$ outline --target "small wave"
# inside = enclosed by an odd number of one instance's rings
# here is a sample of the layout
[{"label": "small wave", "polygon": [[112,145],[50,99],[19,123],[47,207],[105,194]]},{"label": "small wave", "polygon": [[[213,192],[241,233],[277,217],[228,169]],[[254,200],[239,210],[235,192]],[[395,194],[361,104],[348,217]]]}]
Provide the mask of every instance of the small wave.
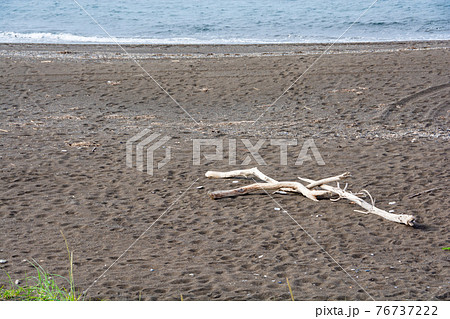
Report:
[{"label": "small wave", "polygon": [[[296,43],[330,43],[336,41],[336,37],[322,36],[309,37],[290,35],[284,37],[280,36],[271,39],[265,38],[244,38],[236,37],[222,38],[218,37],[204,38],[185,37],[163,38],[118,37],[83,36],[66,33],[61,33],[57,34],[44,32],[34,33],[0,32],[0,43],[39,43],[62,44],[129,44],[137,45],[142,44],[153,44],[157,45],[166,44],[170,45],[185,44],[273,44]],[[444,40],[449,38],[444,36],[429,36],[392,37],[392,36],[384,38],[377,36],[373,37],[369,36],[362,37],[356,36],[341,37],[338,42],[350,42],[354,43],[363,42],[403,41],[408,40]]]},{"label": "small wave", "polygon": [[126,38],[117,38],[113,39],[108,37],[86,36],[81,36],[72,34],[64,33],[57,34],[49,33],[27,33],[5,32],[0,32],[0,42],[15,43],[82,43],[104,43],[104,44],[117,42],[125,44],[129,43],[133,43],[138,39]]},{"label": "small wave", "polygon": [[5,32],[0,32],[0,43],[53,43],[86,44],[113,44],[117,43],[122,44],[240,44],[263,43],[280,43],[280,41],[274,40],[267,40],[247,38],[204,38],[204,39],[188,37],[164,38],[135,38],[115,37],[83,36],[65,33],[56,34],[50,33],[27,33]]},{"label": "small wave", "polygon": [[0,43],[41,43],[76,44],[153,44],[246,44],[261,43],[266,44],[291,42],[289,41],[272,40],[251,38],[202,38],[185,37],[163,38],[143,38],[135,37],[131,38],[119,37],[82,36],[65,33],[56,34],[50,33],[27,33],[5,32],[0,32]]},{"label": "small wave", "polygon": [[349,22],[346,24],[350,25],[353,24],[357,26],[377,27],[381,27],[402,26],[407,24],[401,22],[395,21],[381,21],[367,22],[363,22],[359,21],[354,23]]}]

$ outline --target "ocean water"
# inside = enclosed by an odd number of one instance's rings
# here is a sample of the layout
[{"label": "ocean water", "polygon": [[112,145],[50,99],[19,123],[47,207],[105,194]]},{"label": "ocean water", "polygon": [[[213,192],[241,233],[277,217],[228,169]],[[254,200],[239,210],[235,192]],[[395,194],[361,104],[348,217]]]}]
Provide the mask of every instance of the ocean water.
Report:
[{"label": "ocean water", "polygon": [[[114,43],[110,36],[114,37],[119,43],[148,44],[195,44],[294,43],[341,42],[424,40],[450,39],[450,0],[379,0],[357,22],[352,24],[375,0],[308,0],[193,0],[189,1],[175,0],[26,0],[0,0],[0,42],[17,43]],[[99,24],[95,23],[86,12],[90,14]],[[351,29],[342,35],[351,25]],[[81,9],[80,4],[86,11]]]}]

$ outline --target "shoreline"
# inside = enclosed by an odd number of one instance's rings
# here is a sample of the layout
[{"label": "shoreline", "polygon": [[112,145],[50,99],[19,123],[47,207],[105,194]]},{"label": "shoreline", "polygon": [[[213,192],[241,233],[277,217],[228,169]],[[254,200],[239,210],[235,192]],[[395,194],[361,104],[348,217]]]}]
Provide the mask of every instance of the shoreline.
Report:
[{"label": "shoreline", "polygon": [[329,54],[378,53],[401,51],[450,49],[450,40],[434,40],[432,41],[410,41],[345,43],[327,44],[329,43],[269,44],[187,44],[165,45],[136,45],[98,44],[63,44],[25,43],[0,43],[0,57],[31,58],[80,59],[103,59],[116,60],[133,58],[141,60],[148,59],[208,58],[239,57],[284,56],[295,56]]}]

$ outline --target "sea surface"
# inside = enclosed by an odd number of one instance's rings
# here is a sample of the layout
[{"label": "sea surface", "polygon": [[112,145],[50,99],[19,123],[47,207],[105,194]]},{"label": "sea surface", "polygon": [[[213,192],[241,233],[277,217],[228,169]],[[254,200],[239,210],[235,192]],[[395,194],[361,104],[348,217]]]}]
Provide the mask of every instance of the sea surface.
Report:
[{"label": "sea surface", "polygon": [[44,0],[0,0],[0,43],[112,43],[116,41],[125,44],[240,44],[263,43],[312,43],[423,40],[450,40],[450,0],[379,0],[374,4],[374,0],[277,0],[193,0],[189,1],[175,0],[66,0],[59,1]]}]

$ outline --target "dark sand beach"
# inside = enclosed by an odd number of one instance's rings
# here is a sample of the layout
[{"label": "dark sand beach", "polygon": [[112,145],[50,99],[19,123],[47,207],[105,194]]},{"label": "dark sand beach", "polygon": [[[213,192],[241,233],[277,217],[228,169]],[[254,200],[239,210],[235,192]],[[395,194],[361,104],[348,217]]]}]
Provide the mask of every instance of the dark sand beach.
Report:
[{"label": "dark sand beach", "polygon": [[[50,45],[0,44],[0,259],[8,261],[0,266],[0,286],[9,284],[8,273],[13,281],[35,274],[27,260],[34,259],[50,273],[68,276],[69,261],[61,229],[74,253],[74,273],[76,288],[87,291],[86,299],[123,300],[179,300],[182,293],[184,300],[290,300],[287,277],[297,300],[450,300],[449,252],[441,249],[450,246],[449,190],[450,116],[450,41],[355,44],[336,44],[322,56],[328,45],[160,46],[124,46],[129,56],[116,45]],[[297,176],[319,179],[350,171],[349,189],[356,192],[366,188],[375,199],[377,208],[418,216],[419,225],[414,228],[353,211],[359,208],[345,200],[314,202],[300,195],[259,193],[213,201],[206,193],[252,183],[244,179],[210,180],[203,176],[207,170],[223,171],[255,167],[277,180],[297,181]],[[146,128],[170,139],[171,160],[151,175],[126,166],[126,141]],[[202,154],[200,165],[193,163],[193,143],[194,139],[218,139],[224,141],[224,160],[207,160]],[[303,143],[312,138],[326,165],[318,165],[314,160],[294,165]],[[258,165],[252,157],[249,165],[240,165],[249,153],[242,140],[265,141],[259,152],[267,165]],[[299,145],[290,146],[286,165],[280,165],[280,146],[270,144],[270,139],[296,139]],[[229,139],[236,139],[236,165],[229,165]],[[275,209],[280,204],[292,217]],[[205,153],[214,154],[214,148],[205,147]],[[285,94],[269,107],[287,89]]]}]

